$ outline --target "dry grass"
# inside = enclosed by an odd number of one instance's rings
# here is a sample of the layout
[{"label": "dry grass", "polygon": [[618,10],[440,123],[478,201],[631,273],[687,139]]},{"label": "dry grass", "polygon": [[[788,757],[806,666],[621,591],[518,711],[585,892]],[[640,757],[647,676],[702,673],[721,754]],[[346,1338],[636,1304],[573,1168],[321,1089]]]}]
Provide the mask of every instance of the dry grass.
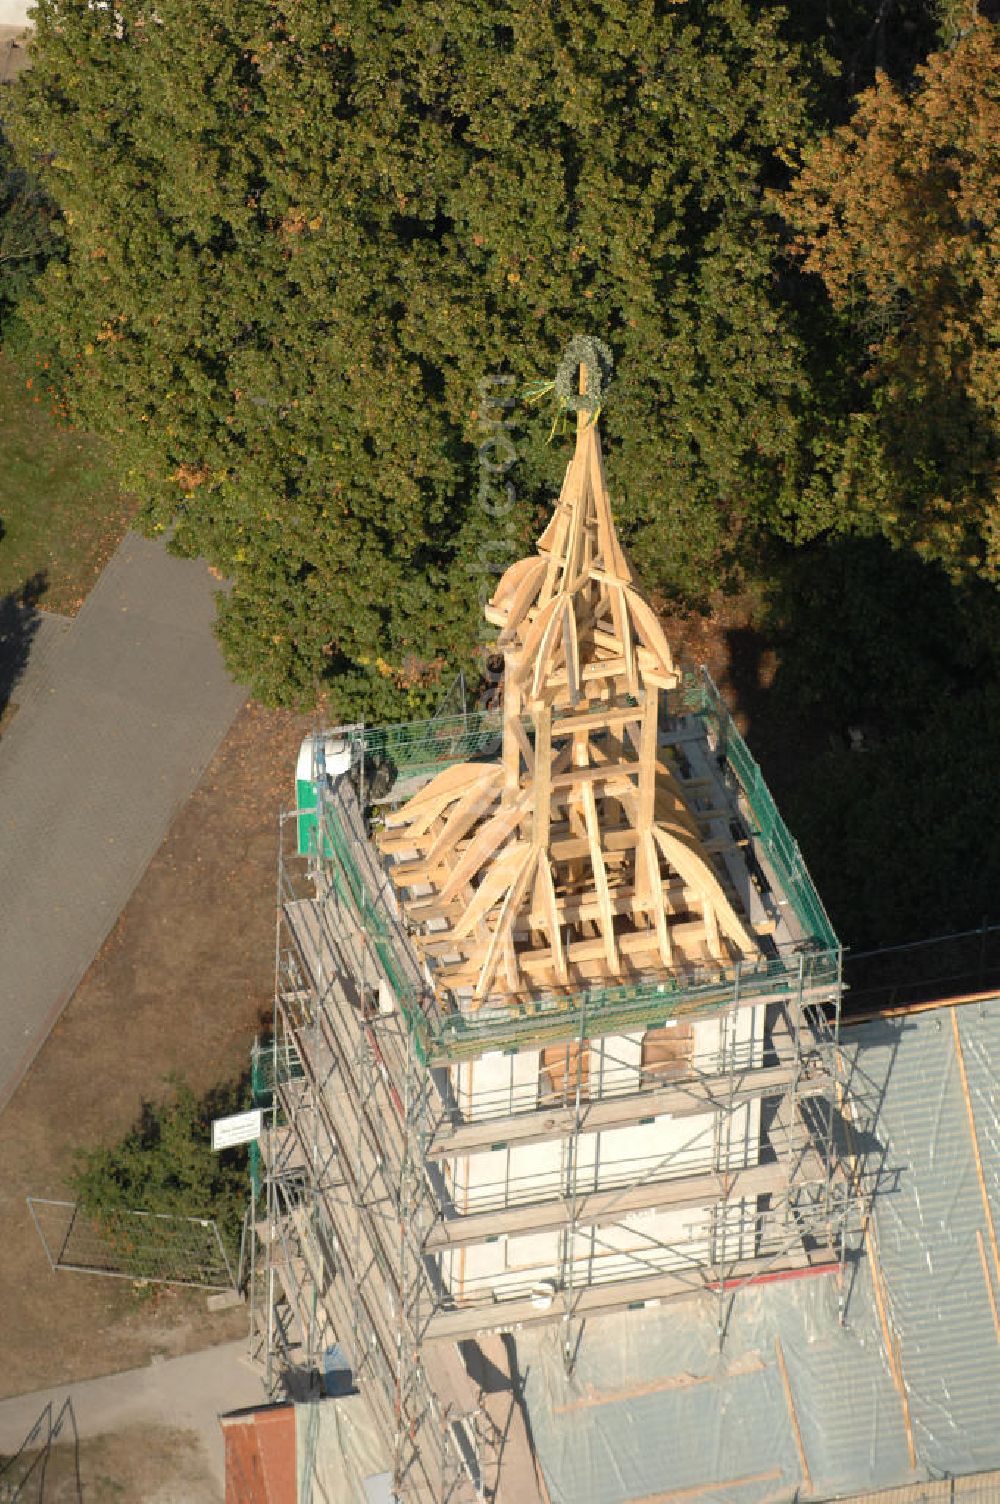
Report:
[{"label": "dry grass", "polygon": [[119,542],[135,510],[135,502],[118,491],[104,444],[59,424],[49,414],[48,403],[10,361],[0,356],[0,597],[21,594],[28,585],[32,603],[62,614],[74,615]]}]

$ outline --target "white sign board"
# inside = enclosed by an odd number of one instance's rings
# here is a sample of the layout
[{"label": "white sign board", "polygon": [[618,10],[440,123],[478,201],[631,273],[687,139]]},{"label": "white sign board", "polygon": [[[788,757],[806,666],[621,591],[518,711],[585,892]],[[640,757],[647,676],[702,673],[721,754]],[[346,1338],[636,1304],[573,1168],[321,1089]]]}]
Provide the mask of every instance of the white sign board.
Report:
[{"label": "white sign board", "polygon": [[216,1151],[258,1139],[262,1131],[263,1110],[259,1108],[215,1120],[212,1124],[212,1149]]}]

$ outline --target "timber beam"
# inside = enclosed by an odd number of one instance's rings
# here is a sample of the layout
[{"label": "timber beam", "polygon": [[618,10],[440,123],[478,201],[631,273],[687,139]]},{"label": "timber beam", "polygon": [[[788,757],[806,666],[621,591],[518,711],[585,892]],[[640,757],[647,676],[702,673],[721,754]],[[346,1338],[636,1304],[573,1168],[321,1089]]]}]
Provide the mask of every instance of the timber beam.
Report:
[{"label": "timber beam", "polygon": [[[742,1106],[756,1099],[784,1094],[792,1083],[796,1068],[795,1062],[741,1071],[731,1085],[729,1077],[714,1075],[661,1085],[641,1092],[609,1096],[582,1105],[579,1116],[579,1131],[587,1133],[628,1126],[648,1117],[685,1117]],[[573,1133],[577,1123],[576,1107],[562,1104],[499,1117],[440,1125],[432,1135],[425,1157],[436,1159],[504,1146],[544,1141]],[[799,1084],[798,1096],[820,1094],[829,1089],[829,1077],[819,1068]]]},{"label": "timber beam", "polygon": [[811,1249],[807,1265],[803,1267],[800,1255],[780,1260],[765,1257],[734,1262],[726,1266],[724,1281],[714,1277],[711,1269],[666,1271],[646,1277],[589,1285],[569,1294],[558,1290],[547,1308],[529,1297],[507,1302],[480,1302],[450,1311],[441,1310],[430,1318],[422,1334],[423,1342],[460,1341],[478,1334],[511,1332],[532,1325],[550,1324],[568,1317],[579,1319],[632,1309],[652,1300],[659,1304],[696,1297],[725,1287],[839,1272],[841,1265],[833,1247]]},{"label": "timber beam", "polygon": [[787,1189],[788,1167],[780,1161],[722,1173],[717,1171],[641,1181],[637,1184],[578,1194],[574,1202],[562,1197],[506,1206],[499,1209],[468,1213],[438,1222],[429,1232],[425,1247],[427,1253],[477,1244],[505,1235],[513,1237],[560,1229],[571,1223],[582,1228],[620,1221],[631,1212],[709,1208],[711,1204],[730,1198],[750,1198]]}]

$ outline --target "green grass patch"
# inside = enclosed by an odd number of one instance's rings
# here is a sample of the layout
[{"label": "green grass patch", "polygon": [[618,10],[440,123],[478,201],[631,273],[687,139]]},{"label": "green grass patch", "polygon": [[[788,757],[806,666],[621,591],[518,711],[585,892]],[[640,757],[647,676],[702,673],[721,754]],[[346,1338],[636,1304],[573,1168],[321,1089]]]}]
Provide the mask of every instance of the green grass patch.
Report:
[{"label": "green grass patch", "polygon": [[41,608],[70,615],[76,613],[128,526],[137,503],[120,491],[114,479],[105,444],[93,437],[70,429],[50,416],[48,397],[28,387],[23,373],[11,362],[0,355],[0,598],[21,592],[34,580],[31,597]]}]

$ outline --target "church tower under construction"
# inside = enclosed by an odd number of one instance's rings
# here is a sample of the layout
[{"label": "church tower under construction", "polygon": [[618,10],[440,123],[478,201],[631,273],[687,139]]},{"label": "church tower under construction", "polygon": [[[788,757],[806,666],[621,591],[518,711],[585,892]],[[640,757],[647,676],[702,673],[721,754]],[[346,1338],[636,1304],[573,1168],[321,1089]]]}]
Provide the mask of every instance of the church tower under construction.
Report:
[{"label": "church tower under construction", "polygon": [[680,669],[615,529],[596,416],[582,410],[561,494],[535,552],[506,570],[487,608],[504,662],[502,709],[386,728],[341,727],[307,739],[300,764],[298,808],[284,825],[274,1042],[258,1085],[271,1122],[262,1146],[255,1332],[274,1392],[304,1381],[335,1350],[382,1439],[399,1500],[527,1500],[546,1496],[518,1399],[517,1332],[554,1323],[569,1368],[594,1321],[626,1320],[629,1308],[695,1298],[714,1302],[722,1345],[730,1305],[747,1283],[838,1269],[849,1181],[836,1156],[840,948],[793,840],[708,675]]}]

